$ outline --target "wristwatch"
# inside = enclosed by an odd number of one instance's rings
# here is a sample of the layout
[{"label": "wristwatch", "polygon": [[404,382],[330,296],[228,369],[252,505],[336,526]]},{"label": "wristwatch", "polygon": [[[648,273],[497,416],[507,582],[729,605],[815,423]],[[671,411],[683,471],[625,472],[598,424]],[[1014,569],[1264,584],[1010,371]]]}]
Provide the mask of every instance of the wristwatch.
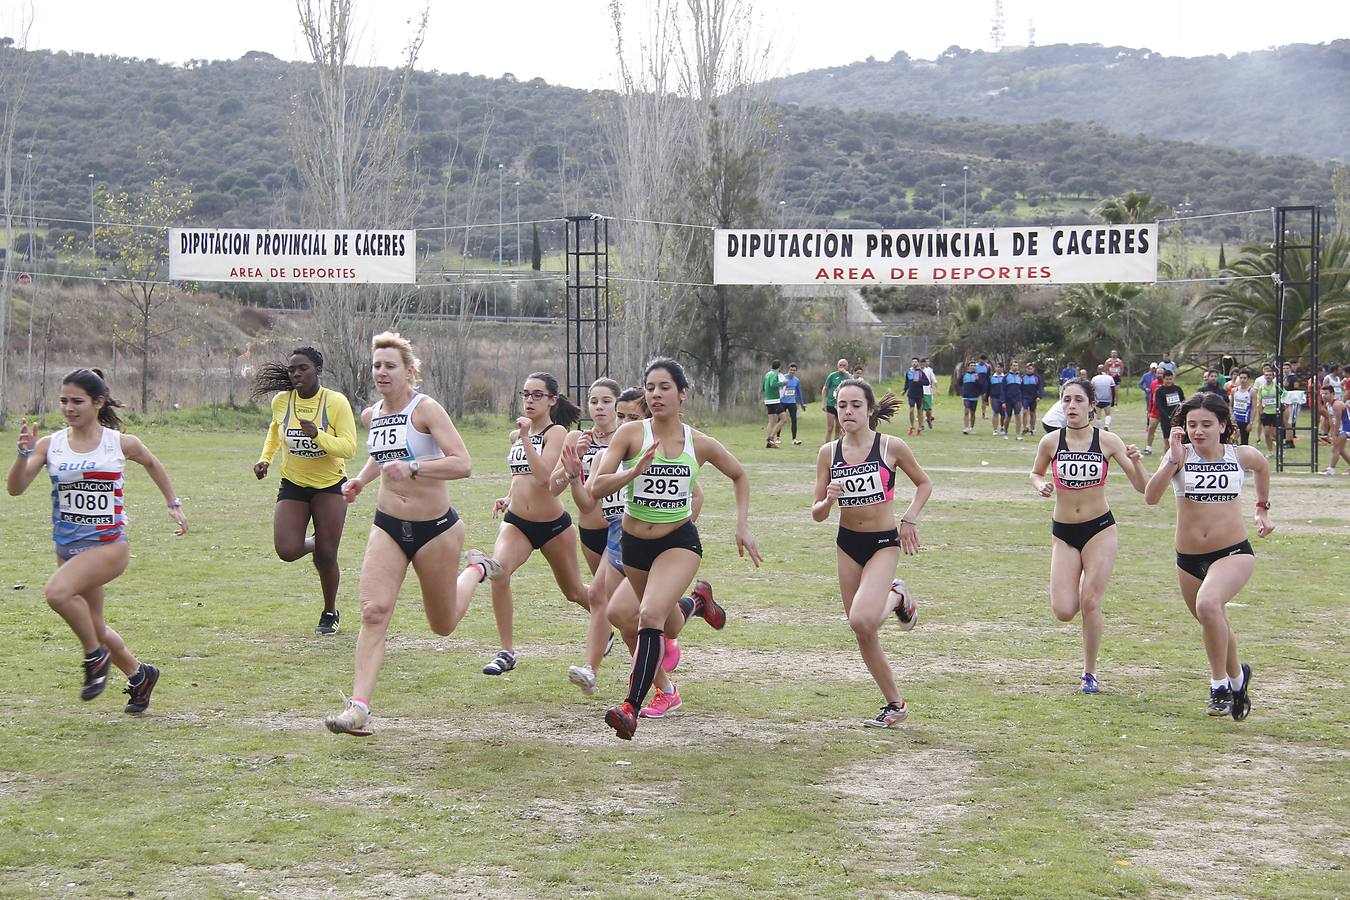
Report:
[{"label": "wristwatch", "polygon": [[409,462],[409,467],[412,478],[415,478],[420,470],[420,461],[414,459]]}]

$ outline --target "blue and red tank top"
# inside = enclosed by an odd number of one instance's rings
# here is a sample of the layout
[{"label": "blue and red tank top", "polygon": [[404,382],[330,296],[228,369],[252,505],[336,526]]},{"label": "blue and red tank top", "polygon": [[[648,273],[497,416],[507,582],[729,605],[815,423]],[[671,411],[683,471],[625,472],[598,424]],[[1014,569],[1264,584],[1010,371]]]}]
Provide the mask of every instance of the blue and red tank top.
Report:
[{"label": "blue and red tank top", "polygon": [[124,505],[124,480],[125,458],[122,451],[120,431],[103,427],[97,446],[85,453],[74,451],[69,444],[69,428],[53,433],[48,447],[46,463],[52,484],[53,541],[62,546],[92,541],[113,542],[123,538],[127,522]]}]

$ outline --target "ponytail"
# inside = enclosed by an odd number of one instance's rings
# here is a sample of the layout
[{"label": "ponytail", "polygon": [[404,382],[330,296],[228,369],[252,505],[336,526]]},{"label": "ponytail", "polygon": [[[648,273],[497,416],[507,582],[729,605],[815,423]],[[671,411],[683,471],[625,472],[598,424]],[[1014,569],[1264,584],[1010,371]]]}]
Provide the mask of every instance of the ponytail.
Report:
[{"label": "ponytail", "polygon": [[112,397],[101,370],[97,368],[81,368],[71,372],[63,378],[62,384],[73,384],[85,391],[93,401],[104,400],[98,412],[98,421],[100,425],[120,431],[123,430],[123,423],[116,410],[122,407],[121,403]]}]

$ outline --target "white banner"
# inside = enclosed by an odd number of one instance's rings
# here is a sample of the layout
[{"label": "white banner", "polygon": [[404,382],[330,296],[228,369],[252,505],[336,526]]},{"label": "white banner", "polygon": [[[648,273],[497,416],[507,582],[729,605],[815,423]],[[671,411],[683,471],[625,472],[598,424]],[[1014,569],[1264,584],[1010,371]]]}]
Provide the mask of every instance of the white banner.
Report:
[{"label": "white banner", "polygon": [[416,232],[412,230],[340,230],[172,228],[169,234],[169,261],[171,281],[255,282],[388,283],[412,284],[416,282]]},{"label": "white banner", "polygon": [[1093,225],[982,229],[838,230],[716,229],[715,238],[714,282],[718,284],[837,284],[860,285],[929,284],[1039,284],[1154,282],[1157,277],[1156,225]]}]

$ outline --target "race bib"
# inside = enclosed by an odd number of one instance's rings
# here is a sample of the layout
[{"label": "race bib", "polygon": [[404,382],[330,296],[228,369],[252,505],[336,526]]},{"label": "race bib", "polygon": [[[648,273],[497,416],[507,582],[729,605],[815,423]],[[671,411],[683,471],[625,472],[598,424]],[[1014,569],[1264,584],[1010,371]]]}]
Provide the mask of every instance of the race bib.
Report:
[{"label": "race bib", "polygon": [[320,447],[315,439],[309,437],[299,428],[287,428],[285,434],[285,440],[288,451],[294,456],[304,458],[317,458],[325,456],[326,452]]},{"label": "race bib", "polygon": [[1102,455],[1090,452],[1079,453],[1071,452],[1059,452],[1053,461],[1055,481],[1064,489],[1079,490],[1099,486],[1104,483],[1106,461]]},{"label": "race bib", "polygon": [[79,525],[94,526],[115,524],[116,482],[95,480],[60,483],[57,488],[59,521]]},{"label": "race bib", "polygon": [[632,482],[632,503],[656,510],[673,510],[685,507],[689,502],[692,474],[691,467],[686,464],[653,464]]},{"label": "race bib", "polygon": [[1219,502],[1235,500],[1239,495],[1238,490],[1240,486],[1238,476],[1240,472],[1234,463],[1223,461],[1214,463],[1194,462],[1187,463],[1183,475],[1183,493],[1186,499],[1199,502]]},{"label": "race bib", "polygon": [[1182,402],[1180,395],[1176,394],[1168,394],[1166,397],[1166,404],[1169,408],[1177,406]]},{"label": "race bib", "polygon": [[379,464],[409,458],[407,447],[407,434],[409,415],[400,413],[380,417],[372,420],[367,442],[369,455]]},{"label": "race bib", "polygon": [[879,471],[879,463],[872,461],[853,466],[835,466],[831,472],[831,480],[840,483],[841,491],[836,504],[841,508],[859,507],[878,504],[884,502],[886,498]]}]

